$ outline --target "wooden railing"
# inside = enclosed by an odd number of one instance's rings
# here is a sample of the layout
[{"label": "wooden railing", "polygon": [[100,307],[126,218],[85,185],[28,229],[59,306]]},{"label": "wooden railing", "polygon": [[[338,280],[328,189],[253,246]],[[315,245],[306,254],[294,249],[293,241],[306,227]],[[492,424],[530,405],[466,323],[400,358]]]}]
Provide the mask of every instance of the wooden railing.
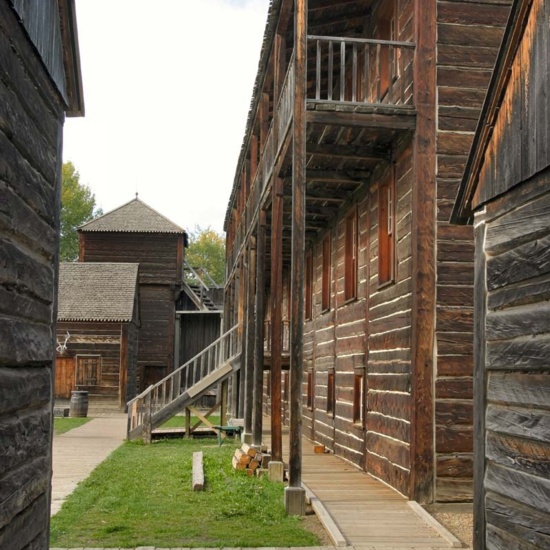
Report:
[{"label": "wooden railing", "polygon": [[[241,340],[238,329],[241,325],[236,325],[198,354],[173,372],[155,384],[150,386],[143,392],[128,402],[128,436],[140,428],[146,426],[150,428],[155,426],[155,416],[175,404],[174,414],[182,409],[177,407],[178,403],[183,402],[182,397],[197,397],[210,386],[203,382],[208,379],[208,375],[213,375],[234,361],[241,354]],[[212,380],[216,382],[216,376],[211,376]]]},{"label": "wooden railing", "polygon": [[315,70],[315,81],[308,94],[308,100],[359,103],[377,105],[411,105],[413,100],[413,81],[414,43],[383,40],[318,36],[308,36],[309,52],[314,51],[313,59]]},{"label": "wooden railing", "polygon": [[[287,354],[290,352],[290,320],[282,320],[282,353]],[[264,350],[267,352],[271,352],[271,321],[267,319],[264,323]]]}]

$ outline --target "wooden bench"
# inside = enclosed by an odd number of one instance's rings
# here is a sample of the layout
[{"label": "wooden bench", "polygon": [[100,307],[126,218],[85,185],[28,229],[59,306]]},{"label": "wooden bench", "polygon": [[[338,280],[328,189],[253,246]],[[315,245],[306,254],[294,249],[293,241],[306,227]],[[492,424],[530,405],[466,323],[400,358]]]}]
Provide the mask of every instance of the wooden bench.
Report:
[{"label": "wooden bench", "polygon": [[243,430],[242,426],[227,425],[223,426],[219,425],[214,425],[213,428],[217,431],[218,445],[221,446],[222,442],[222,432],[229,436],[230,435],[236,436],[241,434]]}]

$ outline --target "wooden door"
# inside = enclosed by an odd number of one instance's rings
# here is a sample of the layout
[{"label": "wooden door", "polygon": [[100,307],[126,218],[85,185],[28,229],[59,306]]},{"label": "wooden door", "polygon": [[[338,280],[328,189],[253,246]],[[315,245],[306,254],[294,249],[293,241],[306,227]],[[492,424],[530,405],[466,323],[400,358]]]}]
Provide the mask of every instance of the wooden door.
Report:
[{"label": "wooden door", "polygon": [[55,372],[55,398],[65,398],[69,399],[71,396],[71,392],[75,387],[75,361],[73,357],[56,357]]}]

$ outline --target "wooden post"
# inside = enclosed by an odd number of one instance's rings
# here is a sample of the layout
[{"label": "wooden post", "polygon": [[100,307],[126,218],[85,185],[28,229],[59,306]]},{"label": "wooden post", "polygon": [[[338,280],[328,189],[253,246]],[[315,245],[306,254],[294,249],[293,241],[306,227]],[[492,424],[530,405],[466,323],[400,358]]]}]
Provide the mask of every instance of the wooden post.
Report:
[{"label": "wooden post", "polygon": [[486,227],[485,223],[476,226],[475,230],[474,293],[474,376],[473,380],[474,398],[474,456],[473,473],[474,483],[473,506],[474,515],[473,534],[473,547],[479,550],[486,548],[486,528],[485,487],[484,483],[486,464],[485,466],[486,447],[485,443],[486,431],[486,423],[485,419],[487,403],[486,397],[487,391],[487,374],[485,362],[485,345],[486,299],[486,260],[484,248]]},{"label": "wooden post", "polygon": [[295,81],[293,133],[292,214],[291,318],[290,323],[291,340],[290,357],[290,423],[289,486],[296,488],[301,488],[302,436],[302,400],[303,354],[304,296],[305,216],[306,156],[306,134],[305,105],[307,40],[306,36],[307,18],[307,0],[295,0]]},{"label": "wooden post", "polygon": [[254,320],[254,305],[256,290],[256,282],[255,278],[256,272],[256,239],[253,235],[250,239],[250,247],[248,253],[249,257],[247,275],[248,286],[247,284],[246,329],[245,386],[245,393],[244,438],[247,443],[252,441],[253,404],[254,374],[255,330],[256,326]]},{"label": "wooden post", "polygon": [[411,438],[411,466],[409,498],[422,503],[431,502],[433,495],[434,450],[433,445],[433,415],[434,403],[433,386],[436,277],[435,272],[436,195],[435,167],[436,135],[436,110],[435,106],[436,78],[436,1],[416,0],[414,17],[416,46],[414,64],[414,97],[417,114],[417,127],[414,135],[413,162],[415,174],[412,197],[412,343]]},{"label": "wooden post", "polygon": [[282,333],[282,288],[283,284],[282,275],[282,244],[283,222],[283,180],[279,178],[274,178],[273,185],[272,214],[271,241],[271,410],[272,462],[282,462],[282,429],[281,406]]},{"label": "wooden post", "polygon": [[245,377],[244,371],[245,363],[244,359],[246,356],[246,342],[245,338],[246,332],[246,284],[248,268],[248,260],[246,254],[243,254],[240,265],[238,301],[239,305],[238,320],[240,324],[239,333],[239,339],[242,344],[241,355],[241,368],[238,372],[237,407],[236,411],[238,418],[244,418]]},{"label": "wooden post", "polygon": [[253,445],[260,446],[262,442],[262,429],[263,377],[264,355],[264,317],[265,273],[266,245],[265,241],[266,237],[266,214],[265,210],[261,210],[259,216],[257,233],[256,252],[256,285],[255,308],[256,312],[255,323],[254,381],[253,398],[254,402],[253,433]]},{"label": "wooden post", "polygon": [[151,394],[150,392],[146,394],[144,406],[145,410],[144,414],[143,423],[144,427],[143,432],[142,439],[145,444],[150,444],[152,441],[152,405]]},{"label": "wooden post", "polygon": [[221,385],[221,393],[220,416],[220,425],[227,426],[227,415],[228,393],[229,380],[224,380]]},{"label": "wooden post", "polygon": [[185,409],[185,436],[186,438],[190,438],[191,434],[191,412],[190,410],[187,406]]}]

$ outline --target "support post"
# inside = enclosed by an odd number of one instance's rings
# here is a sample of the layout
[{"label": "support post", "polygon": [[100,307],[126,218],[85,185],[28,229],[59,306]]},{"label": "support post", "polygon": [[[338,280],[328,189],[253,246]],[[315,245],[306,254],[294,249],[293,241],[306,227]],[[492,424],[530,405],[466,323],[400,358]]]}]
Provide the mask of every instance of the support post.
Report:
[{"label": "support post", "polygon": [[227,414],[228,396],[228,392],[229,380],[227,379],[222,382],[221,387],[221,394],[220,417],[220,425],[227,425]]},{"label": "support post", "polygon": [[436,233],[437,229],[436,202],[436,52],[437,12],[435,1],[415,0],[414,9],[415,39],[416,43],[414,65],[414,99],[417,112],[417,123],[413,144],[413,158],[414,176],[412,196],[412,337],[411,345],[412,361],[411,413],[410,424],[411,428],[410,443],[411,460],[409,498],[422,504],[431,502],[434,494],[434,394],[433,385],[434,369],[436,290]]},{"label": "support post", "polygon": [[282,360],[282,288],[283,284],[282,277],[282,244],[283,222],[283,180],[279,178],[274,178],[273,185],[272,214],[271,241],[271,430],[272,462],[282,462],[282,429],[281,406],[281,382]]},{"label": "support post", "polygon": [[254,314],[254,305],[256,290],[256,239],[253,235],[250,239],[250,245],[248,253],[247,285],[246,308],[246,346],[245,369],[245,405],[243,441],[248,444],[252,443],[253,398],[254,380],[255,325]]},{"label": "support post", "polygon": [[253,416],[253,444],[260,447],[262,443],[263,385],[264,349],[264,305],[265,287],[266,231],[266,214],[265,210],[261,210],[259,216],[257,233],[256,252],[256,285],[255,308],[256,312],[255,323],[254,383],[253,394],[254,403]]},{"label": "support post", "polygon": [[290,360],[290,411],[289,456],[289,486],[285,491],[285,507],[288,515],[305,515],[305,491],[301,485],[302,463],[302,400],[303,354],[304,296],[305,221],[306,149],[305,93],[306,85],[307,21],[307,0],[295,0],[295,82],[293,132],[292,213],[291,318],[290,325],[291,337]]}]

